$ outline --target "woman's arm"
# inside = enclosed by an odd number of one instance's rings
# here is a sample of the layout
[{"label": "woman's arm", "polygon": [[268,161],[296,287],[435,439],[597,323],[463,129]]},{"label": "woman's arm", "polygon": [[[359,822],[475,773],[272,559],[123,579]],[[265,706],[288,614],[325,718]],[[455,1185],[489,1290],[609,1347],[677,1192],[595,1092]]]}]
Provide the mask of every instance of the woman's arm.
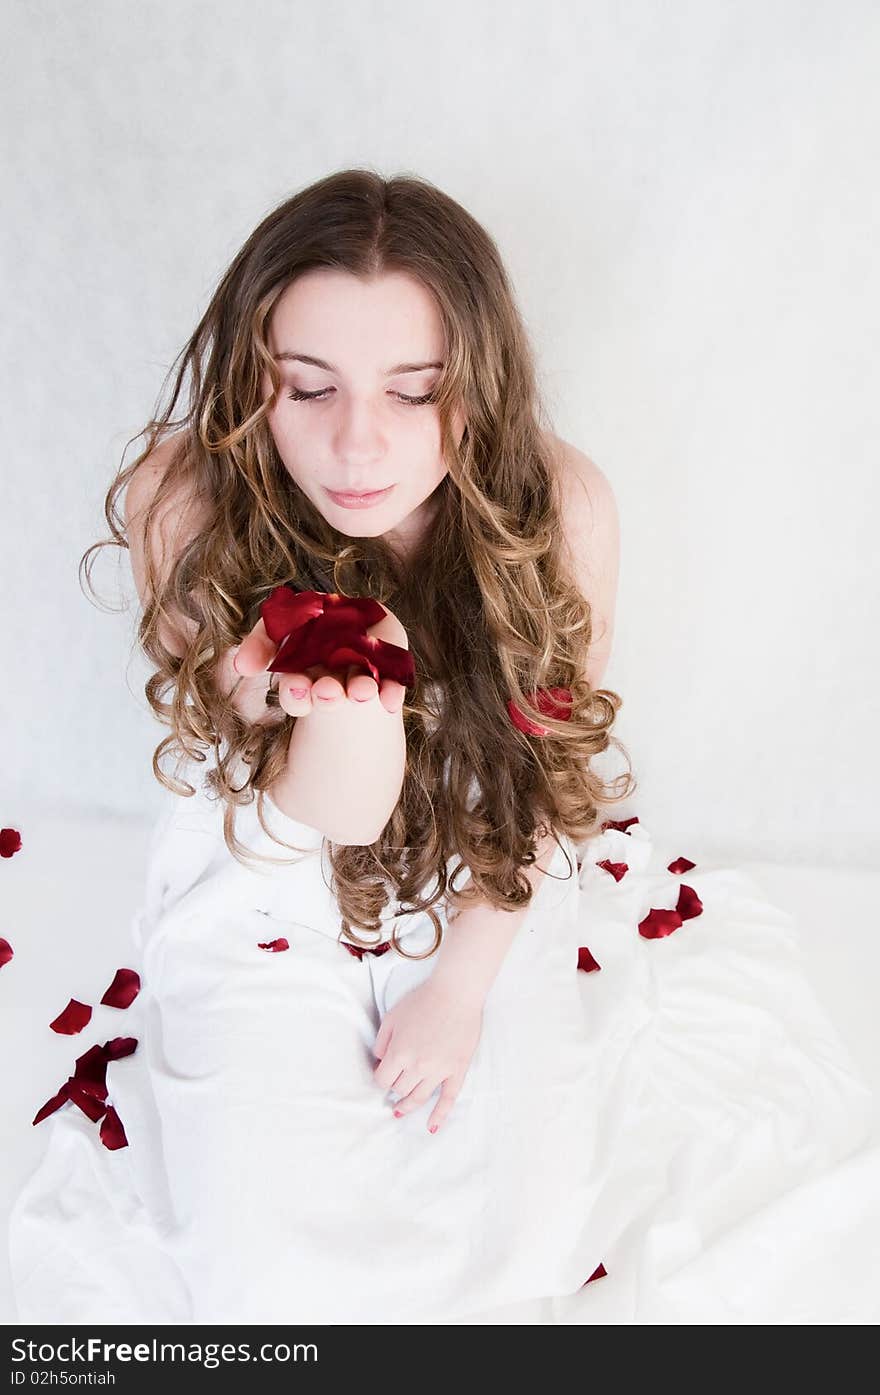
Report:
[{"label": "woman's arm", "polygon": [[[338,709],[324,709],[316,700],[310,713],[293,724],[285,773],[267,792],[283,812],[341,844],[369,844],[379,837],[399,798],[405,766],[405,741],[402,712],[388,713],[377,697],[365,704],[343,699]],[[149,586],[146,573],[148,553],[162,586],[180,552],[206,523],[207,509],[181,488],[176,489],[154,516],[148,536],[145,529],[146,513],[179,445],[176,436],[161,443],[140,465],[126,487],[124,510],[133,578],[142,605],[147,605]],[[234,665],[237,646],[230,647],[216,661],[215,676],[219,691],[230,696],[234,708],[248,723],[273,724],[285,718],[282,710],[265,706],[270,676],[264,669],[276,650],[274,645],[256,670],[241,678]],[[182,658],[199,631],[193,619],[176,612],[159,621],[159,637],[172,654]],[[369,631],[402,647],[409,647],[405,629],[390,613]]]},{"label": "woman's arm", "polygon": [[[448,927],[437,953],[437,962],[431,981],[439,987],[449,988],[457,994],[471,995],[480,1002],[485,998],[518,932],[532,907],[532,903],[512,911],[502,910],[485,901],[466,907],[448,921]],[[536,894],[556,851],[557,842],[549,833],[539,840],[537,861],[523,871]]]}]

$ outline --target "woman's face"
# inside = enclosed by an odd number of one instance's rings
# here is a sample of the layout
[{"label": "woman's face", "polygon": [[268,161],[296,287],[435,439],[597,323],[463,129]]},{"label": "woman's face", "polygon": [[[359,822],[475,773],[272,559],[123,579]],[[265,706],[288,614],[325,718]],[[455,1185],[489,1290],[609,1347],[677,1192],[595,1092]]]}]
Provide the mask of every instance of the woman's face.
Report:
[{"label": "woman's face", "polygon": [[[417,401],[431,393],[440,379],[445,347],[442,322],[432,294],[416,279],[403,272],[387,272],[367,281],[336,269],[317,268],[300,275],[282,294],[271,315],[268,342],[283,378],[277,401],[268,411],[268,422],[281,459],[292,478],[334,529],[353,537],[385,536],[404,551],[420,536],[433,514],[432,496],[447,472],[441,453],[439,413],[435,405]],[[332,494],[388,490],[362,507],[350,507]],[[455,418],[456,439],[460,441],[465,420],[460,409]],[[271,399],[271,382],[264,374],[263,400]]]}]

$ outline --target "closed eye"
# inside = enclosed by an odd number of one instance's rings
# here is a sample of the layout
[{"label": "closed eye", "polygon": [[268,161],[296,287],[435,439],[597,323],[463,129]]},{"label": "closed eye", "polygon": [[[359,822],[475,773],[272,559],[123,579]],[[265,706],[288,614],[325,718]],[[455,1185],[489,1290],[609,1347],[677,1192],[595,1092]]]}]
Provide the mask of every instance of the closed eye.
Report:
[{"label": "closed eye", "polygon": [[[333,388],[328,388],[314,392],[306,392],[293,388],[288,393],[289,398],[296,401],[317,400],[324,400],[327,393],[332,392]],[[420,397],[413,397],[398,393],[393,394],[400,400],[410,405],[423,405],[434,401],[433,394],[429,393]]]}]

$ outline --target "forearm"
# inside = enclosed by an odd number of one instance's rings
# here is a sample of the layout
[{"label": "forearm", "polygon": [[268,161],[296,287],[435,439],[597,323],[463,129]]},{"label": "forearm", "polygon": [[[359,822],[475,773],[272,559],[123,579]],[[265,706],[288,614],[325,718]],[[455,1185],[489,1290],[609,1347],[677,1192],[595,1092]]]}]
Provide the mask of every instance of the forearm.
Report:
[{"label": "forearm", "polygon": [[[517,934],[531,911],[533,903],[513,911],[499,909],[488,902],[483,901],[462,910],[448,921],[448,928],[437,953],[438,961],[432,977],[436,983],[450,985],[457,993],[465,992],[479,998],[485,998]],[[533,889],[533,897],[538,892],[558,846],[552,835],[548,834],[538,842],[538,855],[535,863],[523,870]]]},{"label": "forearm", "polygon": [[377,696],[365,704],[348,700],[332,710],[316,705],[309,714],[296,720],[289,744],[286,770],[268,790],[272,799],[286,815],[323,832],[332,841],[347,844],[371,844],[380,836],[398,801],[404,777],[406,749],[402,710],[389,714]]}]

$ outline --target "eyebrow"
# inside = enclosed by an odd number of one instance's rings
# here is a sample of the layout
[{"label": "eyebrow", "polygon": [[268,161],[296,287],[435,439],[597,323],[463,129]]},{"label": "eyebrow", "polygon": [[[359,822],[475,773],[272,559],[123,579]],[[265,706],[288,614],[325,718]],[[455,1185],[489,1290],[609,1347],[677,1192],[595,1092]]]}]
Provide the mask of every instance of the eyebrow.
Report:
[{"label": "eyebrow", "polygon": [[[338,369],[328,362],[316,357],[292,351],[283,351],[273,356],[276,361],[297,361],[320,368],[332,373],[338,373]],[[423,362],[405,362],[394,366],[386,371],[386,376],[396,376],[400,374],[411,373],[436,368],[442,369],[445,365],[440,361],[427,361]]]}]

